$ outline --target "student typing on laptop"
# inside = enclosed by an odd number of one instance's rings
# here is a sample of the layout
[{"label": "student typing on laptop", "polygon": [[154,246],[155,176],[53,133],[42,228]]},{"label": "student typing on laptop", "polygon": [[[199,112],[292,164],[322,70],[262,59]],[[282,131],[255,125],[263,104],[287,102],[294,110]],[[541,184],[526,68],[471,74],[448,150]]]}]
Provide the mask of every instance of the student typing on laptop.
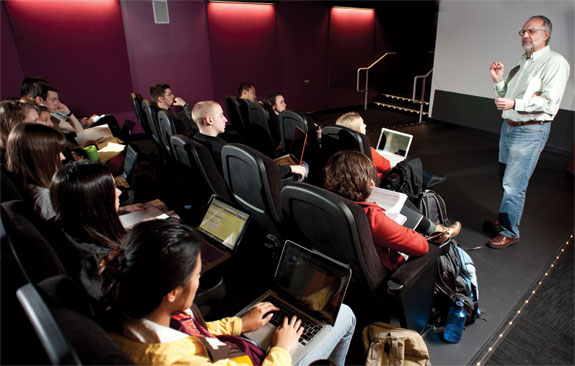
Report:
[{"label": "student typing on laptop", "polygon": [[[366,127],[367,127],[359,113],[355,112],[347,112],[336,119],[336,125],[346,127],[362,134],[366,134]],[[378,179],[382,179],[383,175],[392,168],[390,162],[372,147],[371,148],[371,153],[373,162],[377,170]],[[433,175],[424,169],[423,170],[423,175],[422,179],[424,187],[429,188],[446,180],[446,177]]]},{"label": "student typing on laptop", "polygon": [[[204,365],[217,362],[230,365],[290,365],[292,360],[289,351],[297,342],[302,332],[300,320],[285,318],[275,334],[273,345],[269,350],[263,350],[239,336],[243,332],[254,330],[269,322],[277,308],[270,303],[258,303],[242,317],[231,317],[216,321],[205,323],[193,304],[194,298],[199,285],[201,266],[200,244],[203,238],[193,229],[184,225],[163,221],[152,221],[139,224],[129,233],[121,244],[122,252],[112,271],[106,272],[117,282],[113,306],[125,317],[122,334],[112,334],[113,338],[128,355],[138,364],[175,364]],[[330,358],[336,365],[343,365],[355,323],[355,319],[349,308],[345,306],[345,313],[351,315],[338,321],[332,331],[333,336],[309,352],[310,359],[306,364],[316,359]]]},{"label": "student typing on laptop", "polygon": [[[192,117],[194,121],[198,126],[199,132],[193,136],[193,139],[201,143],[208,148],[212,155],[215,163],[219,170],[222,171],[221,151],[223,147],[227,142],[222,136],[225,131],[227,120],[220,105],[216,102],[212,101],[203,101],[195,104],[192,111]],[[292,165],[288,166],[280,166],[280,177],[284,178],[291,174],[296,174],[303,177],[307,175],[305,167],[298,165]]]},{"label": "student typing on laptop", "polygon": [[391,271],[395,270],[410,256],[421,256],[428,252],[428,244],[425,236],[433,236],[436,243],[440,244],[457,235],[461,229],[461,223],[457,221],[449,227],[434,223],[425,217],[421,220],[415,231],[397,223],[385,215],[384,210],[375,203],[366,201],[377,181],[376,169],[368,157],[358,151],[346,150],[337,153],[328,160],[325,167],[325,188],[359,204],[365,211],[369,221],[374,243],[381,261],[384,266]]}]

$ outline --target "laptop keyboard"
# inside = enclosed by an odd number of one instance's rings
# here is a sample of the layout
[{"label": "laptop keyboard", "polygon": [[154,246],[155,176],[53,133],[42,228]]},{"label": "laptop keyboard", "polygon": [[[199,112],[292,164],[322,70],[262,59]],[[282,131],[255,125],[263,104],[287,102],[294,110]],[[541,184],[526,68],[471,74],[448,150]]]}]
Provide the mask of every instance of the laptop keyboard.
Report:
[{"label": "laptop keyboard", "polygon": [[114,177],[116,187],[119,187],[130,188],[130,186],[126,179],[125,179],[124,175],[120,175]]},{"label": "laptop keyboard", "polygon": [[294,161],[292,157],[289,155],[285,155],[287,156],[284,156],[274,159],[274,161],[277,165],[284,166],[297,165]]},{"label": "laptop keyboard", "polygon": [[301,325],[304,330],[301,336],[298,340],[300,344],[305,345],[312,340],[315,336],[323,327],[303,313],[294,308],[287,306],[285,306],[281,303],[278,304],[277,298],[272,296],[268,296],[261,302],[271,302],[281,310],[274,312],[273,316],[270,323],[276,326],[281,326],[285,317],[289,319],[295,315],[299,319],[301,320]]}]

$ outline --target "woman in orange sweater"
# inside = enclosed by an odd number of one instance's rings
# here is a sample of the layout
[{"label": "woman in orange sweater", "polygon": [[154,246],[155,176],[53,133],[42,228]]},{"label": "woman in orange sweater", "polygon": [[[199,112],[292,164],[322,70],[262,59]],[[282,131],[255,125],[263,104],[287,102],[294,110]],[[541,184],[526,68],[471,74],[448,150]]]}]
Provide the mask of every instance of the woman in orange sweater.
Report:
[{"label": "woman in orange sweater", "polygon": [[391,271],[396,269],[411,256],[421,256],[428,252],[428,242],[424,235],[439,234],[435,241],[441,244],[461,231],[461,223],[457,221],[449,227],[434,223],[424,217],[414,231],[397,223],[386,215],[384,210],[375,203],[366,201],[376,184],[377,180],[376,169],[368,157],[358,151],[346,150],[337,153],[329,159],[325,167],[325,188],[353,201],[363,207],[369,222],[374,243],[382,264]]}]

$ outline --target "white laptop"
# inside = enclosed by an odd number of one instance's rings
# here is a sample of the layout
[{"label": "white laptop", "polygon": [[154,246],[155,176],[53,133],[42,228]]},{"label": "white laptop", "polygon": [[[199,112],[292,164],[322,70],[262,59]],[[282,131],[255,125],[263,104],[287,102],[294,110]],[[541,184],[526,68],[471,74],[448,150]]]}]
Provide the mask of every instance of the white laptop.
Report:
[{"label": "white laptop", "polygon": [[412,135],[385,128],[382,128],[376,148],[376,151],[389,160],[392,169],[394,167],[400,162],[406,159],[413,137]]},{"label": "white laptop", "polygon": [[290,351],[294,365],[306,355],[311,347],[320,346],[323,338],[327,335],[334,325],[351,277],[351,269],[346,265],[332,259],[318,252],[307,249],[291,241],[286,241],[274,276],[272,288],[239,312],[236,316],[242,316],[256,304],[260,302],[270,302],[281,310],[274,312],[272,320],[259,329],[254,331],[243,333],[245,337],[255,342],[261,348],[265,350],[271,347],[276,327],[282,324],[284,318],[294,315],[301,319],[304,332],[300,338],[297,345]]}]

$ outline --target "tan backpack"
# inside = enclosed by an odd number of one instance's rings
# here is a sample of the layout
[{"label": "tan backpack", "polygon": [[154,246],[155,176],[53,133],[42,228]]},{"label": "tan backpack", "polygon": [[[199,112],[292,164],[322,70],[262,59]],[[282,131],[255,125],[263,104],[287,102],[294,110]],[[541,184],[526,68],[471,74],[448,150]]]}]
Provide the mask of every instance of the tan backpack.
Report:
[{"label": "tan backpack", "polygon": [[376,322],[365,327],[363,331],[363,338],[364,348],[367,353],[366,366],[431,366],[430,359],[426,344],[420,334],[415,331],[396,327],[382,322]]}]

